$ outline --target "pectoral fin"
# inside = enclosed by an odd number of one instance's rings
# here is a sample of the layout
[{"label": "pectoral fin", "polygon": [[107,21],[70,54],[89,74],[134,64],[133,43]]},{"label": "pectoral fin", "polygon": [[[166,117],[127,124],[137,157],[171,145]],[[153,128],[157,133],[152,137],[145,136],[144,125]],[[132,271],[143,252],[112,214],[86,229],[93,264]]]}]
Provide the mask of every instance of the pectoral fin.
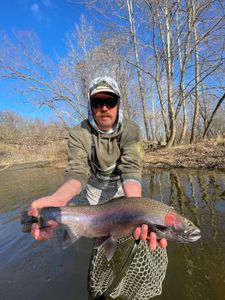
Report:
[{"label": "pectoral fin", "polygon": [[64,239],[65,241],[69,239],[71,243],[73,243],[77,241],[80,237],[73,228],[74,227],[70,227],[66,226],[66,231],[64,237]]},{"label": "pectoral fin", "polygon": [[116,240],[111,237],[110,237],[104,241],[103,244],[102,244],[105,250],[105,254],[108,262],[109,261],[112,259],[112,258],[115,252],[117,245]]}]

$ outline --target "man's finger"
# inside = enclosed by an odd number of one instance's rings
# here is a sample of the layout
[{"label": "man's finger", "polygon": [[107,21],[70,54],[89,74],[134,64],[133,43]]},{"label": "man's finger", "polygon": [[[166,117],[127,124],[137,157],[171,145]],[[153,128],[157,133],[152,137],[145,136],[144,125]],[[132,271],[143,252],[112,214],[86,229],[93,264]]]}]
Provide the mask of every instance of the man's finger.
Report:
[{"label": "man's finger", "polygon": [[141,229],[140,239],[142,240],[146,240],[148,235],[148,226],[146,224],[142,224]]},{"label": "man's finger", "polygon": [[47,240],[51,238],[53,233],[53,230],[50,228],[44,229],[46,230],[41,230],[38,225],[39,224],[33,224],[31,229],[31,233],[35,239],[40,241],[43,240]]},{"label": "man's finger", "polygon": [[40,235],[42,239],[43,240],[47,240],[51,238],[53,231],[53,230],[49,228],[45,230],[41,230],[40,233]]},{"label": "man's finger", "polygon": [[134,232],[134,236],[133,234],[135,240],[138,240],[140,237],[141,231],[141,227],[137,227]]},{"label": "man's finger", "polygon": [[32,226],[31,231],[32,236],[37,240],[39,240],[40,234],[40,230],[38,224],[34,223]]},{"label": "man's finger", "polygon": [[157,245],[157,237],[155,233],[153,232],[151,232],[149,238],[149,247],[151,251],[154,251],[156,249]]},{"label": "man's finger", "polygon": [[30,207],[27,213],[29,217],[30,216],[37,217],[39,213],[37,208],[33,207]]},{"label": "man's finger", "polygon": [[167,240],[164,238],[162,238],[159,242],[159,246],[162,248],[166,248],[167,246]]}]

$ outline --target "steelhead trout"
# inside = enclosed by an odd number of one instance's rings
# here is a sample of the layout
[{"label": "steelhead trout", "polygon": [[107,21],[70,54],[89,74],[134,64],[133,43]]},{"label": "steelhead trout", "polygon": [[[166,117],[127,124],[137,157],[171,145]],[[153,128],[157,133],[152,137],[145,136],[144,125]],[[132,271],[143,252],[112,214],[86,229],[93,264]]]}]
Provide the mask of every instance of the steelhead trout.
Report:
[{"label": "steelhead trout", "polygon": [[199,229],[189,220],[174,211],[174,209],[163,203],[149,198],[130,198],[123,197],[114,199],[107,203],[94,206],[78,206],[56,207],[48,207],[40,209],[38,218],[28,216],[27,212],[23,212],[21,218],[21,224],[29,226],[27,232],[29,232],[32,223],[38,223],[41,229],[48,226],[48,221],[52,220],[60,224],[64,224],[68,228],[69,236],[75,241],[80,237],[97,238],[98,245],[103,244],[106,251],[106,256],[109,261],[112,257],[116,246],[116,239],[132,235],[136,227],[146,223],[149,227],[149,231],[154,231],[160,239],[165,238],[170,241],[185,242],[193,242],[197,240],[201,237]]}]

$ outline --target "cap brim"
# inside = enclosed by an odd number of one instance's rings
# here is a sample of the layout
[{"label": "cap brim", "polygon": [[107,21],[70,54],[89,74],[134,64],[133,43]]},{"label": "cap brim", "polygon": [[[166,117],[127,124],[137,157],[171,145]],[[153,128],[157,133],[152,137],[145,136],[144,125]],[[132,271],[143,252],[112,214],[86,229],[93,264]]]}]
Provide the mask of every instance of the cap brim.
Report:
[{"label": "cap brim", "polygon": [[94,96],[92,95],[103,92],[109,92],[113,94],[114,94],[119,97],[121,95],[117,95],[119,94],[117,93],[113,90],[108,88],[103,88],[101,89],[95,89],[91,92],[90,96]]}]

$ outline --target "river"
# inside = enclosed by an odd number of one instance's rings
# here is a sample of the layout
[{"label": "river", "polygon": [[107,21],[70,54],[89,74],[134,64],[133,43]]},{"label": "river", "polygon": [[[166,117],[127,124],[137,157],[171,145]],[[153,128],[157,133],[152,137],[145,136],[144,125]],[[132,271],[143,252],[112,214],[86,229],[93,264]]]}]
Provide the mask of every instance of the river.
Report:
[{"label": "river", "polygon": [[[87,300],[87,279],[88,262],[90,255],[91,241],[83,239],[65,250],[61,250],[57,243],[52,241],[38,242],[33,239],[31,235],[22,233],[19,221],[21,211],[25,209],[33,199],[52,193],[63,181],[63,170],[51,168],[35,168],[20,170],[7,170],[0,172],[0,300],[48,299],[61,300]],[[172,170],[157,170],[146,172],[143,178],[143,194],[173,206],[178,211],[193,221],[201,228],[202,238],[194,244],[185,244],[168,243],[168,256],[169,262],[166,277],[163,283],[163,293],[155,298],[159,300],[172,300],[176,299],[189,300],[223,300],[225,293],[225,172],[217,171],[174,169]]]}]

